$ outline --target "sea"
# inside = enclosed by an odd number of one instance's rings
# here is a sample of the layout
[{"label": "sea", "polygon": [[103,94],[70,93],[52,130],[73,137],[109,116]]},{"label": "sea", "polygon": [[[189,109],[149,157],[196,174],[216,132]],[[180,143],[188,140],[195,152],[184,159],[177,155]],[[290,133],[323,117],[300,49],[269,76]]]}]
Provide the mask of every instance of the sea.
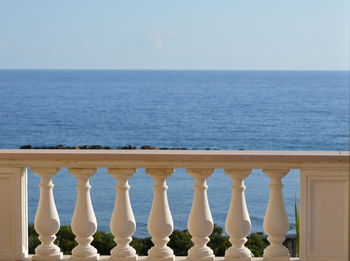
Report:
[{"label": "sea", "polygon": [[[349,128],[349,71],[203,71],[159,70],[0,70],[0,148],[18,148],[23,145],[44,146],[63,145],[67,146],[88,145],[98,145],[114,147],[147,145],[170,148],[237,150],[308,150],[339,151],[350,150]],[[193,197],[193,180],[184,169],[177,169],[168,180],[168,199],[174,222],[174,229],[186,229]],[[142,169],[138,169],[134,176],[129,180],[131,201],[137,224],[136,237],[148,237],[147,222],[153,197],[152,180]],[[115,198],[114,180],[104,169],[100,169],[91,179],[91,195],[99,230],[109,231],[109,224]],[[246,199],[254,233],[263,231],[263,219],[268,200],[268,179],[260,169],[254,169],[246,181]],[[214,222],[223,228],[231,197],[231,180],[218,168],[207,181],[209,203]],[[63,167],[53,179],[56,204],[62,225],[70,225],[76,197],[76,181]],[[295,226],[294,206],[299,204],[299,170],[292,170],[283,180],[283,194],[292,233]],[[39,196],[39,178],[28,170],[28,194],[29,222],[33,224]]]}]

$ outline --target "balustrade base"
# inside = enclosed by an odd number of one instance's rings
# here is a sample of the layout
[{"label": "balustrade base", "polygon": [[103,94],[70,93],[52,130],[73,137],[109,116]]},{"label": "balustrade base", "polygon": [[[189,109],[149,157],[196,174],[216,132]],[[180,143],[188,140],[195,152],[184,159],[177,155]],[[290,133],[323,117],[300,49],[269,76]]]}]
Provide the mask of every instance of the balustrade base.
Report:
[{"label": "balustrade base", "polygon": [[32,261],[55,261],[62,260],[63,256],[63,253],[59,253],[59,254],[48,256],[39,255],[35,255],[32,257]]},{"label": "balustrade base", "polygon": [[138,260],[138,256],[137,255],[136,256],[126,257],[116,256],[112,256],[107,260],[112,261],[134,261]]},{"label": "balustrade base", "polygon": [[100,260],[100,255],[96,255],[97,256],[84,257],[80,257],[72,256],[67,260],[72,261],[95,261]]},{"label": "balustrade base", "polygon": [[224,261],[251,261],[254,260],[250,257],[226,257],[225,256]]},{"label": "balustrade base", "polygon": [[[23,259],[17,259],[19,258],[13,259],[2,259],[1,255],[0,257],[0,260],[12,261],[18,260],[33,261],[33,255],[29,255],[27,258]],[[176,256],[175,259],[175,261],[186,261],[187,257],[183,256]],[[111,256],[100,256],[99,259],[99,261],[109,261],[110,257]],[[137,261],[147,261],[145,260],[149,257],[145,256],[138,256]],[[64,255],[62,259],[64,261],[69,261],[71,260],[71,256],[65,255]],[[264,261],[262,257],[255,257],[251,259],[253,260],[251,261]],[[214,261],[224,261],[224,257],[215,257]],[[300,261],[299,258],[290,258],[290,261]]]},{"label": "balustrade base", "polygon": [[175,261],[175,256],[165,257],[166,258],[159,257],[155,257],[147,256],[145,259],[145,261]]},{"label": "balustrade base", "polygon": [[215,260],[215,256],[213,255],[211,256],[204,257],[188,256],[186,259],[186,261],[213,261]]},{"label": "balustrade base", "polygon": [[291,259],[287,256],[278,256],[274,257],[263,257],[263,261],[290,261]]}]

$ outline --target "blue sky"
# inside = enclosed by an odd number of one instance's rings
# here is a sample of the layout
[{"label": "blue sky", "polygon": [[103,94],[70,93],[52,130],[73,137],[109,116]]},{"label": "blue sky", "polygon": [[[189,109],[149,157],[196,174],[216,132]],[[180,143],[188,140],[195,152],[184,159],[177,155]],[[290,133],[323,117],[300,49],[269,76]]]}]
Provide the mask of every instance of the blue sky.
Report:
[{"label": "blue sky", "polygon": [[17,0],[0,0],[0,68],[75,69],[214,69],[243,70],[249,69],[268,70],[349,70],[349,15],[350,7],[347,0],[295,0],[291,1],[273,0],[175,0],[112,1],[68,0],[55,1],[45,0],[21,1]]}]

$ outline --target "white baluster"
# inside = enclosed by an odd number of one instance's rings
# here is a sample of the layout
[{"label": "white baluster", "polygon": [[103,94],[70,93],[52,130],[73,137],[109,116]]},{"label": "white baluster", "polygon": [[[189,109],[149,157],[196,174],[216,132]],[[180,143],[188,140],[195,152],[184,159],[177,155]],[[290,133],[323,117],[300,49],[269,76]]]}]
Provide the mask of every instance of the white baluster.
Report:
[{"label": "white baluster", "polygon": [[60,227],[60,222],[55,203],[54,199],[52,178],[54,177],[59,170],[59,168],[31,168],[34,173],[41,178],[40,189],[40,197],[37,211],[36,213],[34,226],[36,231],[39,235],[39,239],[42,243],[35,250],[35,254],[32,258],[32,260],[62,260],[62,254],[59,247],[53,243],[56,238],[55,234],[57,233]]},{"label": "white baluster", "polygon": [[72,255],[69,260],[80,261],[94,261],[99,259],[99,255],[96,249],[90,244],[93,240],[93,235],[96,231],[97,227],[97,223],[90,197],[90,190],[89,179],[96,172],[96,168],[70,168],[68,172],[72,173],[77,180],[77,198],[73,216],[71,225],[73,233],[75,234],[78,245],[72,251]]},{"label": "white baluster", "polygon": [[166,180],[174,171],[174,169],[170,168],[154,169],[150,168],[145,170],[155,181],[153,189],[154,189],[154,193],[152,207],[150,215],[148,221],[148,228],[149,232],[152,236],[152,241],[154,245],[148,252],[147,260],[152,261],[174,261],[175,257],[173,251],[167,244],[169,241],[169,236],[173,230],[173,221],[169,207],[166,190],[167,190]]},{"label": "white baluster", "polygon": [[270,192],[268,204],[264,220],[264,231],[268,236],[268,240],[271,244],[264,250],[263,261],[285,261],[289,260],[289,252],[287,248],[282,245],[285,239],[284,235],[288,232],[289,227],[288,218],[285,208],[283,199],[282,190],[283,186],[281,181],[282,177],[286,175],[290,171],[283,169],[268,169],[263,172],[270,177]]},{"label": "white baluster", "polygon": [[213,169],[187,169],[187,172],[195,179],[194,190],[194,197],[190,214],[188,222],[188,230],[192,237],[191,241],[195,244],[188,252],[187,261],[213,261],[214,257],[213,250],[206,245],[209,241],[209,237],[214,229],[213,221],[208,202],[207,195],[207,190],[206,179],[213,173]]},{"label": "white baluster", "polygon": [[251,251],[243,245],[247,242],[246,236],[249,234],[251,228],[251,224],[249,215],[245,199],[245,190],[244,179],[250,174],[251,170],[249,169],[224,169],[225,173],[232,179],[232,196],[230,206],[225,225],[227,233],[230,237],[229,241],[231,242],[232,246],[226,250],[224,261],[252,261],[251,255],[252,257]]},{"label": "white baluster", "polygon": [[130,187],[128,183],[128,179],[135,173],[136,169],[132,168],[111,168],[107,170],[116,180],[116,198],[112,215],[110,223],[110,227],[111,231],[115,237],[115,241],[118,245],[111,250],[111,257],[108,259],[111,261],[135,261],[137,257],[135,249],[129,245],[132,239],[131,237],[134,233],[136,228],[136,223],[131,206],[128,192]]}]

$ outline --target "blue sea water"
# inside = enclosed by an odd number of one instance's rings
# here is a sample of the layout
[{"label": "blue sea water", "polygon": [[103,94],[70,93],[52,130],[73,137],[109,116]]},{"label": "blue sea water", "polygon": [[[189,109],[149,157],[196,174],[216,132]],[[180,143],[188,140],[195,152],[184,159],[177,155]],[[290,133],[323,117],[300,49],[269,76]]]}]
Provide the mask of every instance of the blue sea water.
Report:
[{"label": "blue sea water", "polygon": [[[107,146],[140,145],[151,145],[159,147],[179,147],[203,149],[288,150],[349,150],[349,71],[123,71],[85,70],[0,70],[0,148],[15,148],[28,144],[36,146],[98,144]],[[182,169],[178,169],[168,181],[169,188],[168,195],[176,229],[185,229],[191,205],[193,179]],[[152,199],[152,181],[141,168],[130,181],[130,194],[138,226],[136,236],[147,236],[146,225]],[[108,230],[109,221],[115,197],[113,179],[102,169],[91,179],[93,203],[100,229]],[[268,199],[268,178],[259,170],[255,170],[246,180],[246,197],[254,231],[262,231],[262,222]],[[208,180],[208,194],[214,222],[223,227],[230,200],[230,180],[218,169]],[[56,201],[62,224],[69,224],[73,213],[75,197],[75,180],[63,168],[54,179]],[[299,192],[299,172],[293,169],[284,180],[284,196],[290,223],[294,223],[294,198]],[[33,173],[29,173],[29,221],[33,222],[38,200],[38,179]]]}]

